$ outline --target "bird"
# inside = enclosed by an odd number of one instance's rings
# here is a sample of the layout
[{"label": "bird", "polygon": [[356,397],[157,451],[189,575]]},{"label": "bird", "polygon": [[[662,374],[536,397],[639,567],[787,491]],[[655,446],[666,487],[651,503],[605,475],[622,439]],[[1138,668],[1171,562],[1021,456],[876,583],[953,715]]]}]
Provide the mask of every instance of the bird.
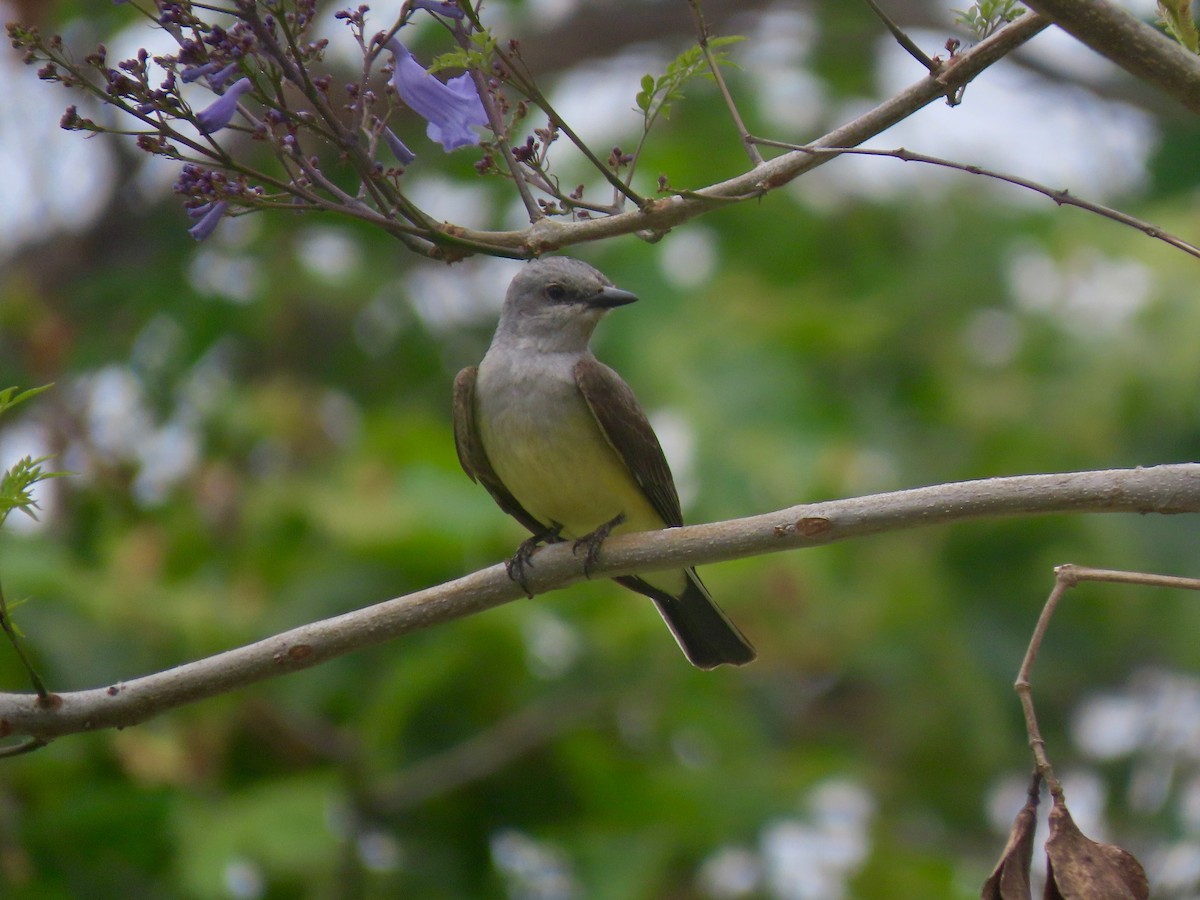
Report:
[{"label": "bird", "polygon": [[[589,344],[595,328],[610,310],[637,301],[587,262],[556,255],[527,262],[509,285],[492,342],[479,365],[465,368],[455,377],[453,394],[454,434],[458,459],[467,475],[486,489],[501,509],[532,532],[508,563],[509,575],[525,586],[526,569],[538,544],[567,540],[587,549],[585,568],[597,560],[600,546],[610,534],[657,530],[683,525],[680,501],[666,457],[644,411],[626,381],[592,354]],[[716,604],[693,568],[619,577],[615,581],[651,599],[690,663],[701,669],[748,663],[756,657],[754,647]]]}]

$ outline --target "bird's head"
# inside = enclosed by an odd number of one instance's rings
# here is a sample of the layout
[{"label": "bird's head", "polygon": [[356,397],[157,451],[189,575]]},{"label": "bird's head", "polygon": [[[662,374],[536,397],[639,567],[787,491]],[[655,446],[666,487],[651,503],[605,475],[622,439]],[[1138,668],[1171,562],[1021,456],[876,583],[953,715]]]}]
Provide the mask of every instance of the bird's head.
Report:
[{"label": "bird's head", "polygon": [[529,262],[512,281],[506,296],[497,333],[505,332],[526,341],[534,341],[543,352],[567,352],[585,349],[599,320],[612,308],[633,302],[638,298],[629,292],[616,288],[608,278],[587,263],[567,257],[551,257]]}]

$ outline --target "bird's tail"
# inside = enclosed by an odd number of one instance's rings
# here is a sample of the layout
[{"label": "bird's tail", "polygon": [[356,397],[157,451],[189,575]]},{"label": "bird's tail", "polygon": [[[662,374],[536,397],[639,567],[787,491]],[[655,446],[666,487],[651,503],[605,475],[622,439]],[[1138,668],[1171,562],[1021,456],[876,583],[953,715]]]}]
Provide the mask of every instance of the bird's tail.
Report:
[{"label": "bird's tail", "polygon": [[756,655],[754,648],[712,599],[693,569],[687,569],[684,589],[677,595],[664,591],[635,576],[617,578],[619,583],[651,598],[689,661],[700,669],[711,669],[721,664],[742,665],[752,661]]}]

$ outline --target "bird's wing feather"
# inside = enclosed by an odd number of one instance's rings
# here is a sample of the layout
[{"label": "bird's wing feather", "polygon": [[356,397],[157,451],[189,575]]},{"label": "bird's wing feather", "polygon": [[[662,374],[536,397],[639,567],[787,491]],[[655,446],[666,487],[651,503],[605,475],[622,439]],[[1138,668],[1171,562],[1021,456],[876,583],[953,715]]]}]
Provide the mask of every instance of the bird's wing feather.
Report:
[{"label": "bird's wing feather", "polygon": [[502,510],[513,517],[532,533],[537,534],[544,532],[546,527],[525,510],[507,489],[493,468],[480,438],[476,420],[475,390],[477,367],[463,368],[455,378],[453,392],[454,435],[457,454],[463,470],[474,481],[482,484]]},{"label": "bird's wing feather", "polygon": [[614,579],[619,583],[652,599],[684,653],[692,664],[703,669],[710,669],[722,664],[742,665],[753,660],[756,654],[752,645],[713,600],[693,569],[687,569],[687,582],[678,596],[654,587],[637,576],[625,576]]},{"label": "bird's wing feather", "polygon": [[655,433],[632,391],[616,372],[590,355],[576,363],[574,369],[576,383],[606,439],[626,465],[655,510],[667,526],[679,526],[683,524],[680,502],[668,464]]}]

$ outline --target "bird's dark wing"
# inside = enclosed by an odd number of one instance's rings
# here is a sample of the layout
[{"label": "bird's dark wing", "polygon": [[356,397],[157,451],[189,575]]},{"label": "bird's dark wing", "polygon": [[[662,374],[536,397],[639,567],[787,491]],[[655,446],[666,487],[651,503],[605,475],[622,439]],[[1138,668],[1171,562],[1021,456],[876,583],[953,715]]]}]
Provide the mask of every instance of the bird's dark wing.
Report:
[{"label": "bird's dark wing", "polygon": [[614,370],[590,356],[575,363],[574,370],[576,383],[606,439],[624,462],[654,508],[667,526],[679,526],[683,524],[680,502],[667,461],[656,436],[633,392]]},{"label": "bird's dark wing", "polygon": [[[632,391],[614,371],[590,356],[574,364],[576,382],[604,436],[624,462],[666,526],[682,526],[680,503],[669,467],[658,440]],[[755,651],[748,641],[714,602],[692,569],[687,569],[684,590],[677,596],[655,587],[636,575],[616,578],[619,584],[652,598],[686,656],[696,666],[707,670],[722,664],[742,665],[754,659]]]},{"label": "bird's dark wing", "polygon": [[462,468],[473,481],[482,484],[502,510],[516,519],[533,534],[546,532],[546,526],[527,512],[509,492],[493,469],[479,435],[476,419],[475,388],[477,367],[467,367],[460,371],[454,380],[453,398],[454,435],[457,453]]}]

